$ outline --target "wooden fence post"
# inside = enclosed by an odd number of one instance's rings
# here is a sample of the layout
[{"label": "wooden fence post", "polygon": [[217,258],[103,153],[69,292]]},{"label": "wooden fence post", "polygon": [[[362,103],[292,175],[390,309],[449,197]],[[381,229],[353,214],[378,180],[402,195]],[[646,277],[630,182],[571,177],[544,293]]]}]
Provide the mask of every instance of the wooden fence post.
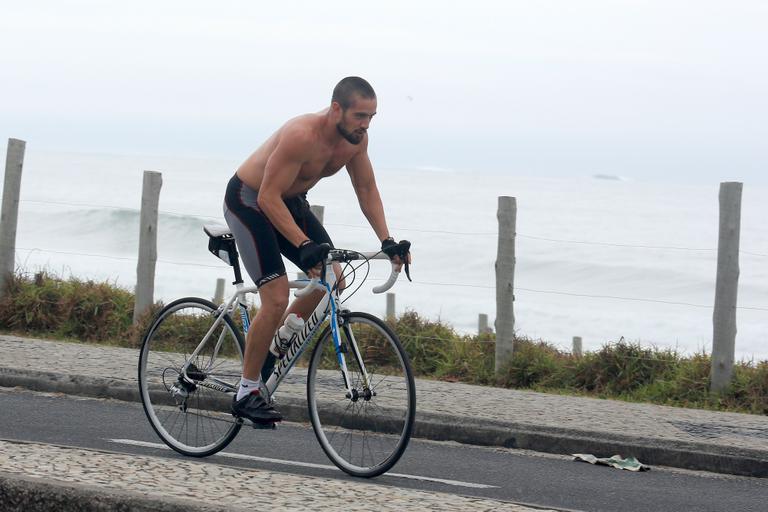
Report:
[{"label": "wooden fence post", "polygon": [[324,206],[320,205],[311,205],[310,208],[311,211],[319,221],[322,225],[324,222]]},{"label": "wooden fence post", "polygon": [[498,207],[497,216],[499,225],[497,258],[495,267],[496,271],[496,298],[497,308],[495,324],[496,332],[495,363],[495,370],[497,374],[508,360],[512,357],[514,337],[514,312],[513,308],[514,296],[515,241],[516,229],[516,216],[517,212],[516,197],[500,196],[498,200]]},{"label": "wooden fence post", "polygon": [[7,283],[15,269],[15,248],[22,169],[26,142],[21,140],[10,138],[8,141],[0,223],[0,297],[5,295]]},{"label": "wooden fence post", "polygon": [[574,336],[572,339],[572,355],[575,357],[581,357],[582,355],[582,338],[578,336]]},{"label": "wooden fence post", "polygon": [[[324,206],[320,205],[311,205],[310,210],[315,216],[319,221],[322,225],[324,221]],[[301,280],[304,279],[308,279],[308,276],[302,271],[297,272],[297,279]]]},{"label": "wooden fence post", "polygon": [[215,292],[213,299],[213,302],[218,305],[221,305],[223,302],[225,287],[225,278],[217,278]]},{"label": "wooden fence post", "polygon": [[735,352],[735,339],[737,330],[736,315],[739,269],[739,250],[742,182],[725,182],[720,184],[719,197],[719,230],[716,284],[713,319],[713,343],[711,367],[711,392],[721,392],[729,386],[732,376]]},{"label": "wooden fence post", "polygon": [[144,170],[140,218],[139,254],[137,268],[137,282],[133,320],[136,324],[140,317],[154,302],[154,287],[155,267],[157,259],[157,238],[159,197],[162,184],[162,173]]}]

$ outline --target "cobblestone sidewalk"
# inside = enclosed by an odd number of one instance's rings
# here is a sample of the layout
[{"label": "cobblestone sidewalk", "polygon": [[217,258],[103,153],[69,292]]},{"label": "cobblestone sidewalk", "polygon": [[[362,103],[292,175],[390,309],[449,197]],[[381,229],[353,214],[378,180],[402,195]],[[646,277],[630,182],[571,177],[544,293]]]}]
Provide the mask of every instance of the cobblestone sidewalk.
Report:
[{"label": "cobblestone sidewalk", "polygon": [[524,512],[540,510],[494,500],[433,492],[418,491],[356,481],[353,486],[343,480],[293,475],[272,471],[232,468],[205,462],[111,453],[41,444],[0,441],[0,474],[23,476],[26,480],[37,479],[42,482],[62,484],[76,493],[79,488],[122,493],[124,506],[139,499],[152,508],[152,502],[162,503],[173,500],[190,503],[196,507],[205,503],[205,510],[250,511],[259,508],[256,504],[268,504],[270,510],[313,511],[401,511],[405,510],[476,511],[497,511]]}]

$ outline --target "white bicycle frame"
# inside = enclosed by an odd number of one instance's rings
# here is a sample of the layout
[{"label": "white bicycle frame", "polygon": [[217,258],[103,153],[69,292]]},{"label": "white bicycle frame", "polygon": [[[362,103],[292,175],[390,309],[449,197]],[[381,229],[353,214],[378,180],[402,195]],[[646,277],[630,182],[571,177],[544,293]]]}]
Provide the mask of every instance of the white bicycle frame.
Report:
[{"label": "white bicycle frame", "polygon": [[[322,290],[324,295],[317,307],[305,322],[303,329],[289,347],[283,358],[277,360],[274,368],[265,385],[271,397],[307,347],[314,334],[330,314],[330,324],[337,357],[344,379],[348,397],[352,397],[353,392],[351,388],[345,359],[341,346],[341,339],[339,335],[339,315],[340,305],[338,292],[334,287],[336,283],[336,276],[333,270],[332,260],[330,255],[326,261],[326,281],[318,279],[289,281],[289,288],[297,290],[295,296],[300,297],[308,294],[315,290]],[[249,293],[259,293],[256,286],[246,286],[241,282],[236,284],[236,292],[215,313],[216,319],[194,351],[187,360],[180,372],[186,382],[195,383],[187,374],[187,370],[191,363],[201,351],[222,321],[225,314],[234,312],[235,306],[240,309],[244,333],[247,333],[250,324],[245,297]],[[368,375],[354,337],[350,329],[347,333],[353,353],[360,366],[364,389],[370,389]],[[382,293],[390,289],[396,282],[400,271],[393,262],[390,276],[385,283],[373,288],[374,293]],[[197,383],[221,391],[234,391],[229,384],[210,377],[215,382]],[[386,255],[379,252],[358,253],[362,259],[389,259]],[[210,361],[215,361],[226,334],[226,329],[219,336]]]}]

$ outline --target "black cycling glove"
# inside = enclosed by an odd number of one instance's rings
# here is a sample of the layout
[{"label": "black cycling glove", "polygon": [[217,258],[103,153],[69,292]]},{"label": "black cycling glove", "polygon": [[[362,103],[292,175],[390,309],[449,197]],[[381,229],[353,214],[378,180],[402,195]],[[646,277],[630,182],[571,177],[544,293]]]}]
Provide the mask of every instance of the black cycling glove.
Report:
[{"label": "black cycling glove", "polygon": [[398,244],[394,240],[394,239],[390,237],[383,240],[381,244],[381,249],[391,260],[398,254]]},{"label": "black cycling glove", "polygon": [[402,240],[398,243],[395,242],[393,238],[389,237],[382,241],[381,249],[392,261],[397,256],[399,256],[405,268],[406,275],[409,281],[411,281],[408,259],[411,243],[406,240]]},{"label": "black cycling glove", "polygon": [[310,240],[305,240],[298,248],[298,252],[300,267],[305,273],[309,274],[309,270],[315,267],[324,260],[328,253],[328,246],[323,247]]}]

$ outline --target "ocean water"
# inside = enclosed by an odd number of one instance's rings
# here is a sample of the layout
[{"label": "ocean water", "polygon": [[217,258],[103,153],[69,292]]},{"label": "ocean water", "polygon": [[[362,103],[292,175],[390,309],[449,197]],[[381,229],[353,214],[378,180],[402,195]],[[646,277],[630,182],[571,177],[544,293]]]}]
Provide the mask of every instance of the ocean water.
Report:
[{"label": "ocean water", "polygon": [[[691,185],[637,182],[607,175],[557,179],[482,172],[462,172],[431,168],[401,169],[377,168],[377,178],[392,235],[413,241],[413,284],[401,279],[394,287],[398,313],[408,309],[451,324],[460,332],[476,332],[479,312],[495,319],[495,265],[497,246],[497,203],[500,195],[518,198],[515,286],[516,331],[570,349],[572,336],[582,336],[585,349],[594,349],[620,338],[690,352],[711,349],[718,224],[718,183]],[[163,172],[155,298],[167,301],[190,294],[211,298],[218,277],[231,281],[231,269],[209,254],[202,224],[223,222],[221,206],[225,184],[240,162],[151,156],[124,156],[36,151],[28,147],[23,176],[17,240],[17,265],[30,273],[43,268],[60,275],[107,280],[131,289],[135,284],[140,196],[144,169]],[[743,192],[738,323],[736,358],[768,359],[768,239],[764,220],[768,217],[768,189],[745,184]],[[378,242],[361,213],[344,170],[309,192],[310,203],[325,205],[325,224],[337,246],[362,250],[378,249]],[[386,299],[370,289],[388,274],[387,262],[373,262],[368,280],[349,301],[350,307],[383,315]]]}]

